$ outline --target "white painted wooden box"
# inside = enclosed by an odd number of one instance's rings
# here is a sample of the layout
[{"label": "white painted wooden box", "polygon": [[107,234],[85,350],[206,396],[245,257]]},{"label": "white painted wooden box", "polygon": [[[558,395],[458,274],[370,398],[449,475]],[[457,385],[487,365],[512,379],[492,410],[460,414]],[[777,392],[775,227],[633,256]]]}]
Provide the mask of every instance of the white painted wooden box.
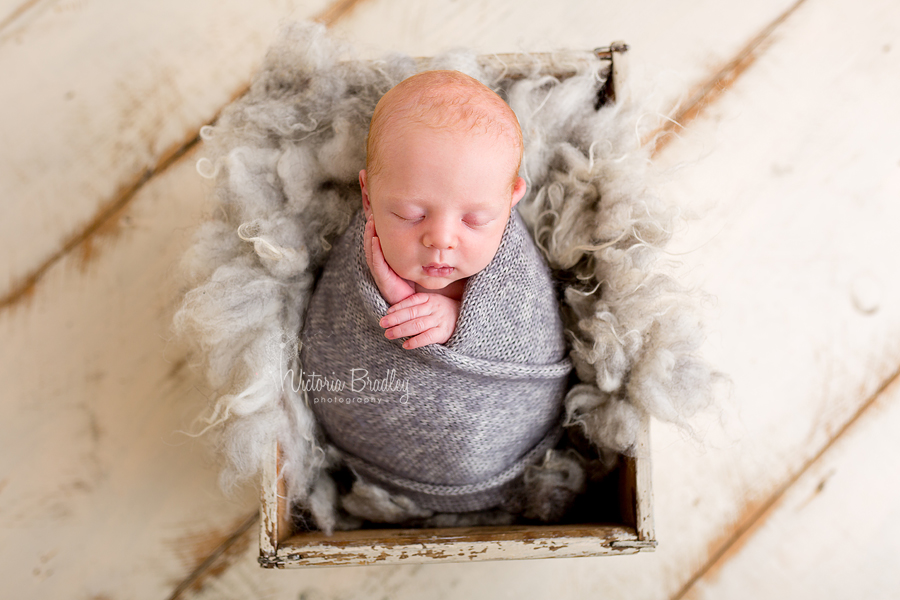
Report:
[{"label": "white painted wooden box", "polygon": [[[277,477],[280,470],[278,445],[272,447],[271,461],[262,476],[260,546],[260,565],[270,568],[293,568],[306,566],[444,562],[631,554],[651,550],[656,546],[652,515],[649,442],[649,419],[645,418],[638,436],[635,457],[621,457],[619,466],[609,477],[614,485],[604,502],[607,506],[603,513],[614,516],[577,524],[529,525],[424,529],[365,529],[336,532],[329,536],[319,532],[295,532],[288,517],[283,480]],[[625,60],[626,44],[618,42],[594,52],[612,64],[604,91],[607,101],[624,102]],[[550,55],[526,56],[481,56],[482,62],[501,61],[512,77],[533,67],[535,58],[547,65],[547,71],[561,77],[574,74],[552,60]]]}]

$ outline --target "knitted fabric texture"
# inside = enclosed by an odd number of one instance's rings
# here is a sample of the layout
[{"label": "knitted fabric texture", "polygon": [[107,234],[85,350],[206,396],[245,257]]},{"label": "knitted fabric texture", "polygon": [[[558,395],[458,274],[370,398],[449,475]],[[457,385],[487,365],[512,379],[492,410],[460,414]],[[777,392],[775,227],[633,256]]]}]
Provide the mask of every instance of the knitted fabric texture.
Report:
[{"label": "knitted fabric texture", "polygon": [[345,453],[345,461],[360,477],[412,498],[422,508],[447,512],[476,511],[504,504],[514,481],[556,444],[560,436],[562,403],[570,367],[553,279],[517,212],[513,210],[496,254],[487,267],[467,280],[454,335],[443,345],[434,344],[413,350],[402,349],[402,340],[388,340],[378,322],[388,309],[367,266],[363,246],[365,221],[361,210],[333,249],[310,302],[301,339],[300,363],[307,401],[332,442]]}]

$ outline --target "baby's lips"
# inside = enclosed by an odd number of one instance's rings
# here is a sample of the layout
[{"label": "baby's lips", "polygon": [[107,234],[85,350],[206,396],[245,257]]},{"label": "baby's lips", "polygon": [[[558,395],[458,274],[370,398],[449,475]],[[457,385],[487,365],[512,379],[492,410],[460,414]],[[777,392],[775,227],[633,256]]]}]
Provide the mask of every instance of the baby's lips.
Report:
[{"label": "baby's lips", "polygon": [[431,276],[442,277],[449,276],[456,269],[450,265],[433,263],[428,265],[423,265],[423,269],[425,273]]}]

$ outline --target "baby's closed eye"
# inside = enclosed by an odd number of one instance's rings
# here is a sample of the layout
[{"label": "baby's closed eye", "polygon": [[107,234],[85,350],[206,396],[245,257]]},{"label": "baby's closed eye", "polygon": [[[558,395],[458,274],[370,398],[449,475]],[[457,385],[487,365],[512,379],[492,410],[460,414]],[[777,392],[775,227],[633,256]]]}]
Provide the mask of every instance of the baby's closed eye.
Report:
[{"label": "baby's closed eye", "polygon": [[424,215],[413,213],[399,213],[393,212],[392,214],[396,217],[403,221],[408,222],[416,222],[422,220],[424,217]]},{"label": "baby's closed eye", "polygon": [[475,228],[483,227],[487,225],[496,220],[496,219],[488,216],[482,215],[465,215],[462,220],[468,226]]}]

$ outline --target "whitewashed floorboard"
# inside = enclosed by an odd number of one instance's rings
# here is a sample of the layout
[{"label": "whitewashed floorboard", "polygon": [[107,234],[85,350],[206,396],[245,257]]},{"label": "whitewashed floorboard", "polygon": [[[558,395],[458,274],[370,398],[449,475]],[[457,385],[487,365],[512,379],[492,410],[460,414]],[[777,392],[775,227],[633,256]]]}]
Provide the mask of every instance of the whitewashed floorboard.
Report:
[{"label": "whitewashed floorboard", "polygon": [[[892,2],[840,2],[808,2],[782,26],[768,50],[681,141],[665,151],[659,162],[698,161],[683,170],[668,191],[683,206],[709,211],[702,225],[685,232],[674,252],[686,252],[684,277],[712,293],[718,324],[708,352],[733,378],[737,410],[735,441],[690,460],[667,451],[656,454],[655,484],[678,492],[683,510],[669,513],[660,492],[658,531],[661,541],[674,518],[681,529],[708,541],[689,560],[684,572],[695,571],[719,550],[734,530],[746,525],[775,491],[823,448],[874,392],[900,367],[900,283],[895,276],[900,264],[900,240],[892,233],[900,221],[900,158],[893,146],[900,132],[900,110],[890,99],[900,94],[900,82],[891,74],[900,71],[900,56],[890,46],[900,33],[900,9]],[[900,480],[889,488],[893,502],[900,502]],[[849,53],[828,42],[838,33]],[[860,592],[866,590],[866,579],[859,577]]]},{"label": "whitewashed floorboard", "polygon": [[12,29],[19,26],[21,22],[25,19],[26,13],[33,13],[37,7],[44,3],[49,4],[54,0],[0,0],[0,38]]},{"label": "whitewashed floorboard", "polygon": [[3,257],[0,261],[0,298],[4,297],[59,250],[103,208],[117,199],[148,171],[193,138],[202,125],[211,121],[222,107],[249,82],[249,73],[258,65],[282,18],[309,18],[329,5],[329,0],[247,2],[240,0],[219,1],[137,0],[127,2],[98,0],[38,3],[0,32],[0,107],[0,196],[3,200],[0,233]]},{"label": "whitewashed floorboard", "polygon": [[740,539],[727,556],[701,579],[684,598],[691,600],[744,599],[795,600],[799,599],[840,600],[851,598],[892,599],[900,594],[900,496],[898,492],[897,463],[900,453],[900,381],[895,381],[872,406],[790,489],[771,510],[762,525]]},{"label": "whitewashed floorboard", "polygon": [[13,598],[163,598],[216,548],[255,509],[255,494],[242,494],[229,501],[217,490],[215,470],[201,444],[175,431],[200,428],[191,421],[205,408],[205,388],[184,363],[184,351],[166,341],[177,294],[175,266],[187,245],[205,192],[189,156],[142,191],[119,221],[117,232],[95,241],[102,252],[90,265],[81,269],[77,255],[66,258],[50,271],[27,307],[19,306],[0,313],[0,432],[0,572],[3,582],[0,596]]}]

